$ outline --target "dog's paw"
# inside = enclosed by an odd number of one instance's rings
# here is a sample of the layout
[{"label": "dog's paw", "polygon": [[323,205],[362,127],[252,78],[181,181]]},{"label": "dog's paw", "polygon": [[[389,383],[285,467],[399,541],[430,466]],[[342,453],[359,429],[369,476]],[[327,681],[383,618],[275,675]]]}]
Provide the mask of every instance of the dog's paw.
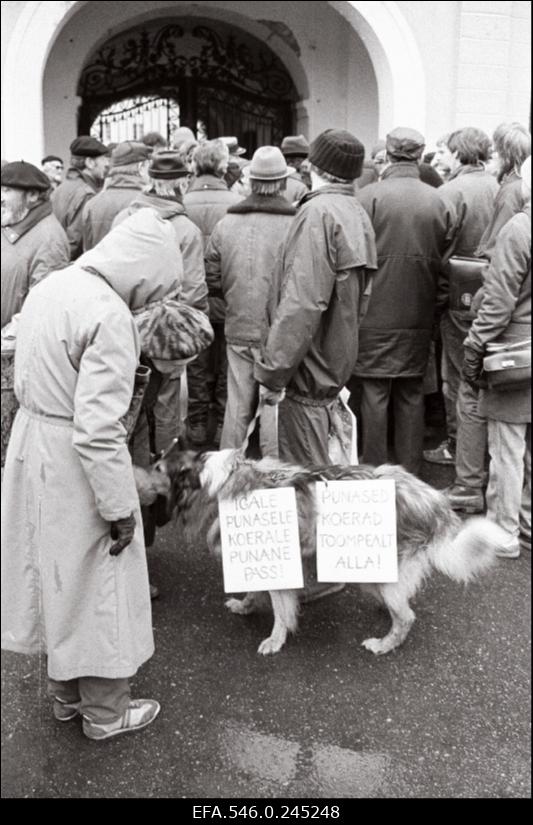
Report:
[{"label": "dog's paw", "polygon": [[245,599],[229,598],[225,603],[226,608],[230,610],[232,613],[242,615],[247,615],[253,611],[253,603],[245,603]]},{"label": "dog's paw", "polygon": [[374,638],[370,638],[362,641],[362,646],[368,650],[376,655],[381,655],[387,652],[388,648],[383,644],[383,639]]},{"label": "dog's paw", "polygon": [[276,653],[280,650],[284,643],[271,637],[268,638],[262,641],[258,649],[258,653],[262,655],[271,655]]}]

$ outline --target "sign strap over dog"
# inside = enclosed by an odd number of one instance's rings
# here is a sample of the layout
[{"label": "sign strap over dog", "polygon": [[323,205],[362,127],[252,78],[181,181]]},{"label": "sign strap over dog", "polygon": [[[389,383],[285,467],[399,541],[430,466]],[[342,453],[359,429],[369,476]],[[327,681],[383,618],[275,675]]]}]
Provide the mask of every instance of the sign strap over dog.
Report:
[{"label": "sign strap over dog", "polygon": [[382,479],[376,480],[340,480],[316,483],[317,517],[317,580],[324,582],[398,582],[396,527],[395,481]]},{"label": "sign strap over dog", "polygon": [[259,489],[231,500],[219,498],[219,512],[225,593],[303,588],[303,579],[295,491],[292,487],[270,489]]}]

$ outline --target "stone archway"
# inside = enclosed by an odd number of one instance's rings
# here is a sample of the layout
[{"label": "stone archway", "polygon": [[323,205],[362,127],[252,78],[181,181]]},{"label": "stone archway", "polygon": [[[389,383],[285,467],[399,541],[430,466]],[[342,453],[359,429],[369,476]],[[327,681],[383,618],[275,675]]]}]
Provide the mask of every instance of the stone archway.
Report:
[{"label": "stone archway", "polygon": [[[19,15],[6,51],[4,74],[10,80],[5,85],[3,103],[3,116],[6,131],[3,155],[11,159],[23,157],[34,160],[41,157],[44,147],[44,121],[43,78],[48,57],[62,30],[86,3],[63,0],[42,0],[27,3]],[[346,19],[365,45],[371,57],[378,80],[379,109],[379,130],[381,134],[400,120],[409,120],[409,124],[424,129],[426,99],[423,65],[415,40],[396,3],[392,2],[332,2],[328,4]]]},{"label": "stone archway", "polygon": [[81,102],[78,121],[78,134],[87,134],[97,115],[104,109],[126,98],[155,95],[171,98],[180,105],[180,124],[195,129],[199,120],[204,124],[209,137],[221,134],[237,134],[250,156],[259,145],[280,143],[284,135],[293,132],[295,123],[294,109],[299,96],[289,72],[268,46],[242,30],[229,24],[196,17],[181,17],[175,18],[158,18],[127,29],[115,35],[91,53],[81,73],[77,90]]}]

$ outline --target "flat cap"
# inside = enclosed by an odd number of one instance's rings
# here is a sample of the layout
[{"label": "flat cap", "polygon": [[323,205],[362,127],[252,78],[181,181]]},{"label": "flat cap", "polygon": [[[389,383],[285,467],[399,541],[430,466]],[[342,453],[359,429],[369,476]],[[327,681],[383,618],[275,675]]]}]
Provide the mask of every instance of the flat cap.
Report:
[{"label": "flat cap", "polygon": [[281,152],[286,156],[308,156],[309,152],[310,146],[304,135],[301,134],[296,136],[287,136],[283,138],[281,145]]},{"label": "flat cap", "polygon": [[130,141],[125,141],[120,143],[112,150],[111,157],[111,165],[115,167],[118,166],[123,166],[144,161],[152,155],[152,147],[140,142]]},{"label": "flat cap", "polygon": [[156,153],[152,156],[151,162],[148,170],[148,174],[151,178],[156,179],[170,180],[189,175],[190,171],[185,162],[181,153],[175,150],[164,150]]},{"label": "flat cap", "polygon": [[70,144],[70,151],[72,155],[83,157],[96,157],[108,154],[110,150],[106,146],[95,138],[90,136],[79,136]]},{"label": "flat cap", "polygon": [[26,189],[32,189],[40,191],[46,191],[51,187],[51,183],[46,174],[33,165],[24,161],[8,163],[2,167],[1,174],[1,185],[15,188]]},{"label": "flat cap", "polygon": [[400,127],[395,129],[386,136],[386,151],[392,157],[398,160],[416,161],[421,157],[425,144],[425,139],[422,134],[412,128]]}]

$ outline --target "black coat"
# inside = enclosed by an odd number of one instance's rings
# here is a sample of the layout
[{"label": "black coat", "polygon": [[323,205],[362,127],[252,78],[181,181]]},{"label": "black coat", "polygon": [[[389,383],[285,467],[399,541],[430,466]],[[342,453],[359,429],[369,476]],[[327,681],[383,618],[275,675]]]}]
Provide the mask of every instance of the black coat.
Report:
[{"label": "black coat", "polygon": [[368,186],[358,193],[360,201],[370,217],[375,232],[378,257],[378,272],[373,276],[372,291],[367,312],[359,331],[359,354],[354,374],[361,377],[403,377],[423,375],[426,368],[433,325],[437,283],[443,256],[451,240],[456,219],[454,207],[442,200],[437,190],[421,182],[417,163],[402,162],[391,165],[385,172],[380,182]]}]

